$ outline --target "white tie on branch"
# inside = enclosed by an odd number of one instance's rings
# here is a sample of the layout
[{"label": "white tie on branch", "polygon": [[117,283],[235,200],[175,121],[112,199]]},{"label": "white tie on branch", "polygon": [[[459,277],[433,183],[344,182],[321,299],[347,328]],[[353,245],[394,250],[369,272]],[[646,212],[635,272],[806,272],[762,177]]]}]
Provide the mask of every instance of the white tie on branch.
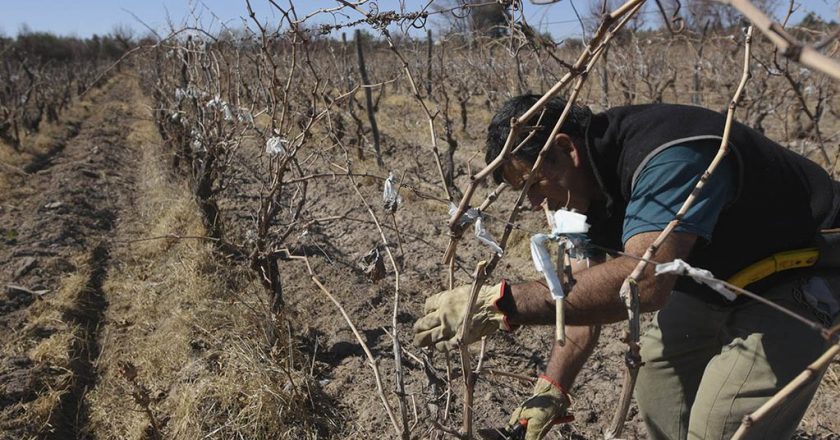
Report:
[{"label": "white tie on branch", "polygon": [[245,108],[240,108],[239,112],[237,117],[239,121],[247,124],[253,126],[255,122],[253,114],[249,110]]},{"label": "white tie on branch", "polygon": [[730,134],[735,110],[740,100],[747,81],[751,75],[749,66],[753,28],[751,25],[746,31],[744,63],[742,76],[737,89],[729,105],[720,146],[716,155],[698,182],[673,219],[660,234],[647,250],[642,258],[623,284],[620,292],[628,309],[629,327],[628,333],[625,339],[628,345],[628,350],[625,357],[626,365],[625,376],[619,406],[610,426],[605,435],[608,439],[620,437],[627,416],[640,363],[638,342],[640,337],[640,331],[638,307],[638,284],[643,275],[648,263],[654,256],[658,249],[680,222],[686,213],[694,203],[697,197],[728,151],[728,141]]},{"label": "white tie on branch", "polygon": [[493,238],[489,232],[485,228],[483,222],[483,218],[480,214],[475,222],[474,229],[475,236],[482,242],[488,246],[496,255],[500,256],[503,254],[503,250]]},{"label": "white tie on branch", "polygon": [[219,95],[215,95],[212,99],[207,102],[206,107],[209,108],[216,109],[221,108],[221,107],[224,103],[224,102],[220,97]]},{"label": "white tie on branch", "polygon": [[[548,223],[552,230],[551,235],[541,234],[534,234],[531,239],[531,252],[534,265],[537,271],[544,274],[551,295],[555,302],[555,339],[557,344],[565,346],[565,291],[571,289],[574,284],[570,266],[573,253],[578,259],[587,254],[585,247],[587,242],[585,235],[588,231],[590,226],[586,221],[586,216],[566,209],[560,209],[551,214],[545,200],[542,205],[547,217]],[[556,266],[552,261],[547,246],[549,241],[558,241],[558,258]],[[559,274],[565,276],[562,281]]]},{"label": "white tie on branch", "polygon": [[288,143],[288,141],[277,136],[272,136],[267,139],[265,149],[267,154],[273,157],[279,156],[283,156],[287,154],[287,152],[283,145],[284,144]]},{"label": "white tie on branch", "polygon": [[688,276],[697,282],[706,285],[722,295],[729,301],[734,301],[736,297],[735,293],[728,289],[724,283],[714,277],[710,271],[693,267],[686,262],[680,259],[676,259],[671,262],[656,265],[655,270],[655,275],[670,274]]},{"label": "white tie on branch", "polygon": [[[241,122],[253,124],[253,117],[247,109],[242,108],[237,110],[236,118],[234,116],[234,112],[229,103],[221,99],[220,95],[215,95],[211,100],[207,102],[206,107],[219,111],[223,113],[224,120],[229,121],[233,121],[236,119]],[[176,89],[176,95],[177,96],[180,89]],[[188,96],[187,94],[182,96]]]},{"label": "white tie on branch", "polygon": [[552,218],[553,225],[551,234],[534,234],[531,239],[531,250],[532,260],[537,271],[544,274],[547,283],[552,296],[556,300],[563,300],[565,296],[563,285],[552,261],[547,246],[548,242],[553,241],[560,242],[564,249],[570,253],[575,251],[579,257],[586,253],[581,249],[585,246],[584,242],[580,237],[588,232],[590,225],[586,223],[586,215],[562,209],[556,211]]},{"label": "white tie on branch", "polygon": [[537,234],[531,237],[530,244],[531,254],[533,263],[536,270],[543,274],[552,297],[556,300],[562,301],[565,297],[565,293],[560,279],[558,275],[547,248],[547,244],[552,240],[552,237],[546,234]]},{"label": "white tie on branch", "polygon": [[400,197],[395,185],[396,178],[392,172],[389,172],[389,177],[384,181],[383,196],[383,200],[385,211],[395,212],[402,201],[401,197]]},{"label": "white tie on branch", "polygon": [[224,119],[227,121],[232,121],[234,118],[232,110],[230,109],[230,105],[226,102],[224,102],[222,106],[223,113],[224,115]]},{"label": "white tie on branch", "polygon": [[[500,256],[503,254],[503,250],[488,231],[485,228],[481,211],[475,208],[471,208],[462,215],[458,222],[460,226],[465,227],[471,224],[474,224],[474,234],[478,240],[490,247],[493,252]],[[457,210],[457,206],[453,203],[450,202],[449,207],[449,214],[452,215]]]},{"label": "white tie on branch", "polygon": [[[470,208],[470,209],[462,213],[458,219],[456,224],[462,227],[465,227],[474,222],[480,215],[480,211],[475,208]],[[449,207],[449,213],[450,217],[454,215],[457,212],[458,208],[455,204],[450,202]]]}]

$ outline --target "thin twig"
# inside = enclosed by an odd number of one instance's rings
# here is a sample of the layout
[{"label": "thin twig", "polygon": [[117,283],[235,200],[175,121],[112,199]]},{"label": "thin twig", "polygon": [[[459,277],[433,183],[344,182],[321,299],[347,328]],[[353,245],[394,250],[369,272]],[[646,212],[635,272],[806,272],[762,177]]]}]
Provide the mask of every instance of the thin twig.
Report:
[{"label": "thin twig", "polygon": [[734,440],[745,438],[754,425],[768,418],[772,414],[776,414],[776,410],[780,407],[790,402],[791,399],[797,397],[793,394],[800,392],[807,386],[818,380],[827,366],[840,352],[840,345],[834,344],[823,353],[818,359],[813,362],[801,373],[785,386],[770,399],[755,411],[743,418],[742,423],[732,438]]},{"label": "thin twig", "polygon": [[402,431],[393,413],[393,411],[385,395],[377,362],[366,343],[341,304],[320,281],[314,273],[309,263],[308,258],[304,257],[310,274],[311,279],[318,287],[335,305],[347,323],[359,343],[368,357],[369,363],[374,373],[374,377],[381,400],[388,416],[397,434],[400,435]]},{"label": "thin twig", "polygon": [[486,368],[486,369],[481,370],[492,376],[500,376],[513,378],[529,384],[533,384],[536,380],[532,376],[528,376],[515,373],[509,372],[493,369]]},{"label": "thin twig", "polygon": [[[367,210],[377,229],[392,266],[395,273],[394,296],[394,303],[392,316],[393,338],[393,351],[395,362],[395,367],[397,394],[402,425],[402,429],[400,432],[401,437],[405,440],[409,439],[409,427],[405,389],[402,362],[401,346],[398,335],[398,316],[400,300],[400,270],[392,253],[387,239],[376,215],[359,190],[354,178],[350,175],[351,185],[357,195]],[[396,228],[396,221],[394,218],[395,230]],[[348,162],[348,170],[351,168]]]},{"label": "thin twig", "polygon": [[22,169],[7,163],[3,161],[0,161],[0,166],[2,166],[8,169],[13,172],[18,174],[24,177],[29,177],[27,176],[31,175]]},{"label": "thin twig", "polygon": [[196,236],[188,235],[184,236],[172,233],[158,236],[147,237],[135,239],[127,240],[115,240],[116,243],[124,243],[128,244],[146,241],[160,240],[164,239],[177,240],[191,239],[213,241],[217,242],[221,240],[219,238],[204,236]]},{"label": "thin twig", "polygon": [[465,384],[462,434],[467,438],[472,438],[473,391],[474,387],[473,372],[472,373],[468,343],[469,345],[471,327],[470,323],[472,319],[473,309],[476,303],[479,292],[483,284],[486,274],[485,270],[486,262],[481,260],[477,265],[474,275],[474,281],[471,290],[469,300],[465,309],[461,327],[459,333],[458,340],[462,366],[462,372]]}]

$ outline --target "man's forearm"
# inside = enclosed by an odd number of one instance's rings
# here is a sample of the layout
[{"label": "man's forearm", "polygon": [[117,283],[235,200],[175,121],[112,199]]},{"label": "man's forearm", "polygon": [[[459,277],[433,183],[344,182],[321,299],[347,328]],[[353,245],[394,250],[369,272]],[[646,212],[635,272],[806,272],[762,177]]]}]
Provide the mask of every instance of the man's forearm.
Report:
[{"label": "man's forearm", "polygon": [[[627,319],[627,309],[619,294],[622,284],[639,261],[628,257],[619,257],[576,274],[576,284],[566,295],[566,325],[590,325],[607,324]],[[547,325],[554,324],[554,301],[544,281],[538,280],[511,286],[512,304],[505,313],[512,324],[519,325]],[[656,277],[654,274],[653,265],[649,265],[639,284],[639,292],[642,312],[658,311],[665,303],[677,277],[670,275]]]},{"label": "man's forearm", "polygon": [[[638,264],[638,260],[627,256],[622,256],[575,274],[577,283],[566,296],[565,318],[568,325],[593,325],[617,322],[627,318],[626,306],[619,295],[620,288],[626,278]],[[510,323],[518,325],[554,324],[554,302],[548,289],[541,280],[512,286],[511,290],[512,302],[505,311]],[[658,277],[654,276],[653,264],[649,264],[639,283],[640,306],[642,312],[655,311],[663,307],[676,280],[675,276],[662,276]],[[674,232],[660,245],[656,257],[659,261],[667,262],[677,258],[687,258],[696,240],[696,236],[690,233]],[[643,255],[648,247],[660,236],[658,231],[637,234],[630,238],[625,245],[625,251],[631,255]]]},{"label": "man's forearm", "polygon": [[596,346],[600,335],[601,326],[566,326],[566,341],[565,345],[554,344],[549,362],[545,375],[564,387],[567,391],[571,391],[574,381]]},{"label": "man's forearm", "polygon": [[[567,325],[580,325],[584,326],[617,322],[627,318],[626,306],[619,295],[620,286],[636,265],[636,261],[626,257],[621,257],[577,273],[576,285],[567,294],[565,302],[565,317]],[[506,310],[510,323],[518,325],[549,325],[554,323],[554,302],[545,283],[541,280],[511,286],[511,293],[513,298],[511,310]],[[660,304],[653,296],[652,292],[656,283],[651,272],[645,275],[640,289],[649,290],[643,299],[643,311],[657,309]],[[656,281],[663,283],[669,282],[661,279]]]},{"label": "man's forearm", "polygon": [[[622,256],[575,274],[577,283],[566,296],[565,318],[568,325],[592,325],[616,322],[626,319],[627,315],[625,304],[619,295],[620,288],[626,278],[638,264],[638,259],[626,256]],[[553,324],[555,307],[547,287],[540,281],[511,286],[512,305],[505,311],[510,323],[519,325],[538,324]],[[639,283],[640,306],[642,312],[654,311],[663,307],[676,280],[675,276],[655,276],[653,264],[649,264]],[[696,235],[689,233],[673,232],[659,246],[655,258],[661,262],[668,262],[678,258],[687,258],[697,239]],[[625,251],[630,255],[643,255],[661,234],[657,231],[636,234],[625,243]]]}]

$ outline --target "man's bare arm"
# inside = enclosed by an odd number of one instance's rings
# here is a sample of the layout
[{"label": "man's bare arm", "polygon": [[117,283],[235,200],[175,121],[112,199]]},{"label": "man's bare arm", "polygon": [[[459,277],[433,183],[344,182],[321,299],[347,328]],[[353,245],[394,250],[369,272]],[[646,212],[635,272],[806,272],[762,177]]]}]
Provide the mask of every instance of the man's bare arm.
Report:
[{"label": "man's bare arm", "polygon": [[[566,298],[566,324],[571,325],[591,325],[617,322],[627,318],[626,308],[618,293],[623,282],[638,263],[637,259],[622,256],[582,271],[576,274],[577,283]],[[541,324],[554,324],[554,303],[543,281],[535,281],[510,287],[513,298],[512,310],[506,311],[512,324],[528,325]],[[643,312],[654,311],[663,307],[676,280],[675,276],[654,276],[654,265],[648,265],[640,283],[640,294],[641,308]],[[661,262],[668,262],[678,258],[686,258],[696,240],[696,235],[688,233],[672,233],[658,250],[654,260]],[[630,254],[641,256],[658,236],[660,232],[649,232],[635,235],[626,242],[625,251]]]},{"label": "man's bare arm", "polygon": [[545,373],[551,379],[562,386],[568,391],[572,390],[575,379],[596,347],[601,330],[600,324],[591,326],[566,326],[566,340],[564,345],[560,345],[555,342],[552,348],[551,355]]}]

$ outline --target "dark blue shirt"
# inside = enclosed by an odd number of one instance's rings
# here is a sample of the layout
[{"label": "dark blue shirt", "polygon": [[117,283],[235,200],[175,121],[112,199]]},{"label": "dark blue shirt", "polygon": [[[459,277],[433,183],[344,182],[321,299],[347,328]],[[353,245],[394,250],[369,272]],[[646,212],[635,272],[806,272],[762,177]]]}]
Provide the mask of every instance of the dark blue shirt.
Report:
[{"label": "dark blue shirt", "polygon": [[[658,153],[645,164],[634,181],[630,200],[626,209],[623,227],[622,242],[626,244],[628,239],[639,233],[663,230],[675,216],[716,154],[720,142],[704,140],[671,146]],[[722,210],[736,196],[737,180],[734,157],[730,154],[724,158],[678,226],[674,231],[692,233],[710,242],[713,231]]]}]

